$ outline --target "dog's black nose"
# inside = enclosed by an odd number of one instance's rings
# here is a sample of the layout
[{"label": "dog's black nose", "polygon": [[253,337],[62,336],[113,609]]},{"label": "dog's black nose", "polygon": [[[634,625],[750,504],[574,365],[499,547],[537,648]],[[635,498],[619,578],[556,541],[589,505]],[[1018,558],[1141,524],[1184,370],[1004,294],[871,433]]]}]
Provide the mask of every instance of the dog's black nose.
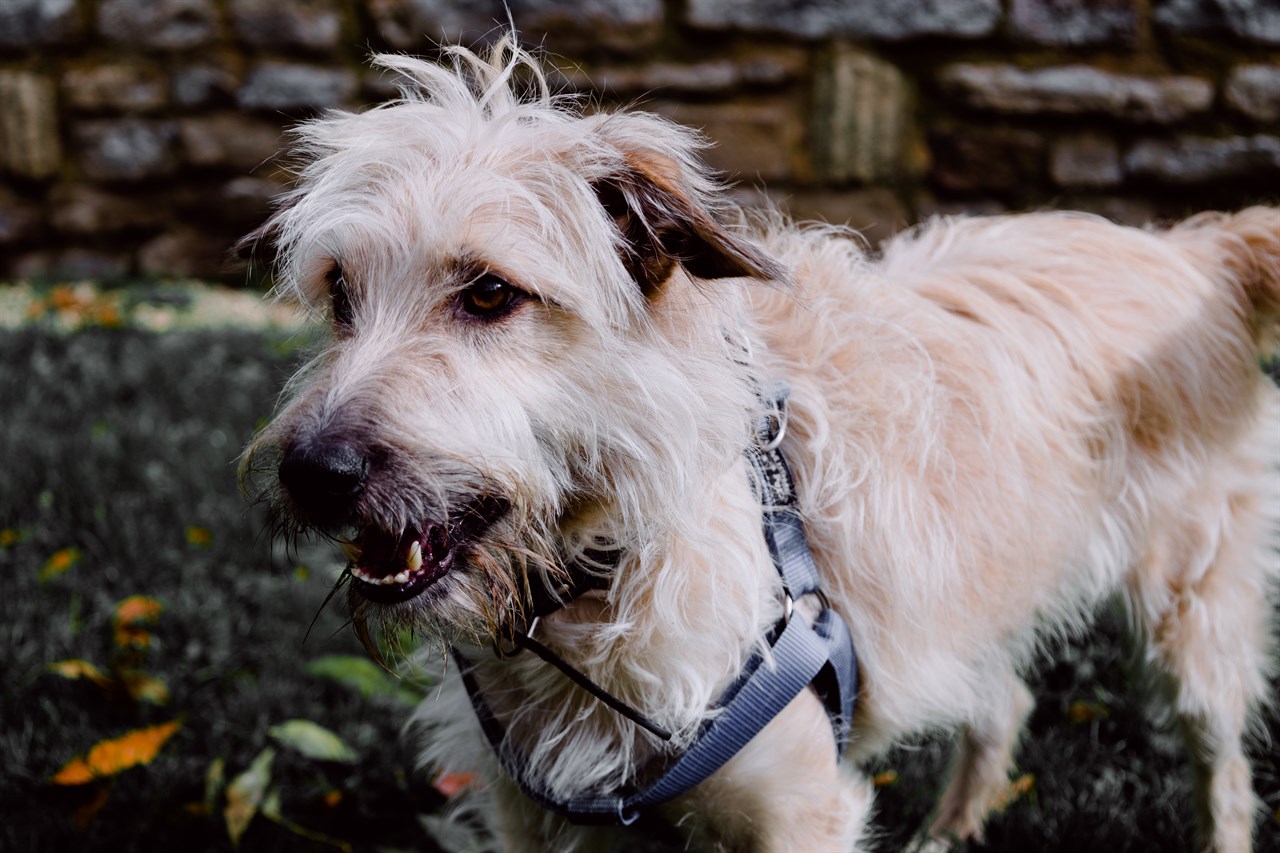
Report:
[{"label": "dog's black nose", "polygon": [[349,444],[338,442],[313,442],[293,445],[288,451],[279,465],[278,476],[294,503],[311,521],[321,524],[338,524],[347,518],[364,488],[369,468],[368,458]]}]

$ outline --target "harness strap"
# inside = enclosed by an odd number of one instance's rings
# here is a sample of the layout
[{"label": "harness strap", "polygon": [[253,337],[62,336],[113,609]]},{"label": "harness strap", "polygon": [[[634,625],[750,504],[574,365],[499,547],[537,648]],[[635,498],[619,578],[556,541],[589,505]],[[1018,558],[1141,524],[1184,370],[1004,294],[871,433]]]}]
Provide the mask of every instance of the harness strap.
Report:
[{"label": "harness strap", "polygon": [[[456,648],[451,650],[483,732],[503,767],[525,795],[543,807],[580,824],[632,825],[644,812],[680,796],[713,775],[807,687],[813,685],[829,713],[839,752],[844,750],[858,687],[856,654],[847,624],[829,605],[819,586],[819,577],[795,503],[795,492],[790,470],[777,448],[785,428],[785,402],[790,390],[780,382],[774,396],[775,409],[759,427],[757,444],[746,453],[763,513],[764,535],[786,593],[783,622],[769,640],[769,654],[753,653],[739,678],[717,701],[694,742],[646,787],[601,794],[585,793],[561,800],[527,780],[527,758],[506,741],[506,731],[486,702],[475,675],[475,666]],[[612,708],[653,732],[651,721],[607,693],[540,644],[527,637],[521,642]],[[810,594],[819,596],[822,606],[812,625],[792,614],[792,603]]]}]

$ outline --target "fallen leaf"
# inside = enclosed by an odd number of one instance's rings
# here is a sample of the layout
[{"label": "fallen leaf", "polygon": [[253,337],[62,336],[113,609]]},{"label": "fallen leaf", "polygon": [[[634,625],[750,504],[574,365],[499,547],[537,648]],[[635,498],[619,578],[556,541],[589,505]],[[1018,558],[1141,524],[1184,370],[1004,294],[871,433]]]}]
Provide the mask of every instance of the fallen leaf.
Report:
[{"label": "fallen leaf", "polygon": [[1108,717],[1110,713],[1109,708],[1101,703],[1085,701],[1075,701],[1069,705],[1067,714],[1069,722],[1073,724],[1080,724]]},{"label": "fallen leaf", "polygon": [[882,772],[873,777],[873,784],[877,787],[885,787],[895,785],[900,781],[899,775],[896,771],[891,769]]},{"label": "fallen leaf", "polygon": [[69,659],[48,664],[48,669],[61,677],[72,680],[79,679],[87,679],[103,689],[110,689],[112,685],[112,679],[99,668],[90,662],[78,659]]},{"label": "fallen leaf", "polygon": [[342,801],[345,795],[341,790],[333,789],[326,792],[323,796],[323,801],[326,807],[331,808],[336,808]]},{"label": "fallen leaf", "polygon": [[115,629],[115,642],[118,648],[144,649],[150,646],[151,634],[142,624],[155,624],[164,606],[157,600],[149,596],[135,595],[125,599],[117,605],[114,619]]},{"label": "fallen leaf", "polygon": [[188,526],[185,531],[186,540],[189,544],[199,547],[206,547],[210,545],[212,541],[212,533],[208,528],[197,526]]},{"label": "fallen leaf", "polygon": [[116,604],[115,619],[117,625],[132,625],[142,622],[155,623],[163,609],[162,603],[153,597],[142,595],[133,595]]},{"label": "fallen leaf", "polygon": [[57,551],[48,558],[38,575],[38,581],[42,583],[63,574],[80,561],[81,551],[73,546]]},{"label": "fallen leaf", "polygon": [[18,543],[22,540],[22,532],[16,529],[10,528],[0,529],[0,548],[7,548]]},{"label": "fallen leaf", "polygon": [[132,700],[139,702],[143,702],[154,705],[164,705],[168,703],[171,697],[169,689],[163,682],[139,672],[129,671],[120,673],[119,678],[120,682]]},{"label": "fallen leaf", "polygon": [[240,774],[227,786],[226,793],[227,804],[223,814],[232,845],[238,847],[240,840],[259,808],[271,779],[271,765],[275,755],[275,750],[267,746],[254,760],[248,769]]},{"label": "fallen leaf", "polygon": [[433,781],[433,787],[448,799],[452,799],[475,785],[478,777],[475,773],[461,772],[441,772]]},{"label": "fallen leaf", "polygon": [[132,767],[151,763],[165,742],[176,733],[182,724],[178,719],[167,723],[131,731],[118,738],[102,741],[92,747],[86,756],[72,759],[51,780],[55,785],[78,785],[113,776]]},{"label": "fallen leaf", "polygon": [[344,763],[355,763],[358,759],[356,752],[331,731],[308,720],[296,719],[268,728],[268,735],[281,744],[309,758]]},{"label": "fallen leaf", "polygon": [[104,785],[99,788],[91,799],[78,807],[75,811],[73,819],[77,828],[84,830],[88,828],[107,801],[112,790],[110,786]]},{"label": "fallen leaf", "polygon": [[205,773],[204,806],[207,814],[211,814],[218,797],[225,785],[225,760],[220,757],[211,762]]},{"label": "fallen leaf", "polygon": [[1035,779],[1033,774],[1024,774],[1011,782],[998,798],[993,807],[994,811],[1002,811],[1019,799],[1029,794],[1034,788]]},{"label": "fallen leaf", "polygon": [[366,657],[351,655],[333,655],[314,659],[305,665],[304,670],[308,675],[329,679],[357,692],[366,699],[375,696],[390,696],[400,699],[408,704],[416,704],[423,697]]}]

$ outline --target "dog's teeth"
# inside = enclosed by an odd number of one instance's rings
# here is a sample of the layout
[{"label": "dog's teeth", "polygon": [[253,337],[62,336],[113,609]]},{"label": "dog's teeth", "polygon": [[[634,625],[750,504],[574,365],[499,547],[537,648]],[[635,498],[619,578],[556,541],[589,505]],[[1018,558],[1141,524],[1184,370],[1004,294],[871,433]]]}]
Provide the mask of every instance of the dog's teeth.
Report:
[{"label": "dog's teeth", "polygon": [[355,542],[347,540],[338,540],[339,546],[350,563],[357,563],[361,555],[361,551],[359,546]]},{"label": "dog's teeth", "polygon": [[393,579],[395,584],[403,584],[408,582],[409,578],[409,572],[406,570],[395,575]]},{"label": "dog's teeth", "polygon": [[418,541],[414,541],[410,547],[407,561],[408,565],[409,571],[415,572],[421,568],[423,563],[423,559],[421,545]]}]

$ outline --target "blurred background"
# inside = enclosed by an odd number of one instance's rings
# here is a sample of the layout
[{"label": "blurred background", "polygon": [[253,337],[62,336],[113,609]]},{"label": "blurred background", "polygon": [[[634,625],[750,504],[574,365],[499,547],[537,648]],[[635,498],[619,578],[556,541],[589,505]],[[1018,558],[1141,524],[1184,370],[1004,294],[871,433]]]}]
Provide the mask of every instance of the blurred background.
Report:
[{"label": "blurred background", "polygon": [[[509,0],[510,11],[527,45],[544,45],[565,89],[599,93],[606,104],[637,104],[702,129],[717,144],[708,159],[734,181],[748,204],[765,191],[799,216],[847,222],[876,240],[930,213],[1072,206],[1135,224],[1210,207],[1235,207],[1280,194],[1280,2],[1264,0]],[[483,42],[507,16],[500,0],[0,0],[0,277],[186,275],[244,281],[225,261],[227,246],[261,220],[285,178],[279,155],[284,127],[319,110],[373,104],[391,93],[390,83],[366,65],[371,52],[390,50],[431,55],[434,40]]]},{"label": "blurred background", "polygon": [[[262,277],[228,262],[228,247],[262,220],[288,179],[284,129],[327,108],[361,109],[394,93],[392,83],[367,67],[372,51],[435,54],[438,42],[485,43],[511,13],[526,46],[545,49],[556,86],[604,105],[639,105],[703,130],[715,146],[706,155],[748,206],[770,200],[798,216],[851,224],[874,243],[930,214],[1077,207],[1133,224],[1280,199],[1280,0],[507,0],[161,0],[0,0],[0,283],[0,375],[0,851],[476,850],[469,827],[441,821],[441,806],[474,785],[474,777],[419,768],[401,727],[433,677],[408,661],[417,637],[385,637],[394,675],[378,670],[355,640],[341,600],[325,606],[343,563],[328,543],[274,541],[264,509],[237,488],[236,457],[316,342],[304,319],[261,301]],[[972,851],[1193,851],[1187,758],[1125,638],[1123,613],[1104,607],[1095,633],[1060,644],[1032,680],[1038,701],[1001,811]],[[877,849],[901,851],[927,820],[945,776],[951,742],[934,736],[893,751],[874,767]],[[1252,744],[1259,851],[1280,851],[1280,721],[1271,713]],[[618,851],[669,849],[632,835]]]}]

